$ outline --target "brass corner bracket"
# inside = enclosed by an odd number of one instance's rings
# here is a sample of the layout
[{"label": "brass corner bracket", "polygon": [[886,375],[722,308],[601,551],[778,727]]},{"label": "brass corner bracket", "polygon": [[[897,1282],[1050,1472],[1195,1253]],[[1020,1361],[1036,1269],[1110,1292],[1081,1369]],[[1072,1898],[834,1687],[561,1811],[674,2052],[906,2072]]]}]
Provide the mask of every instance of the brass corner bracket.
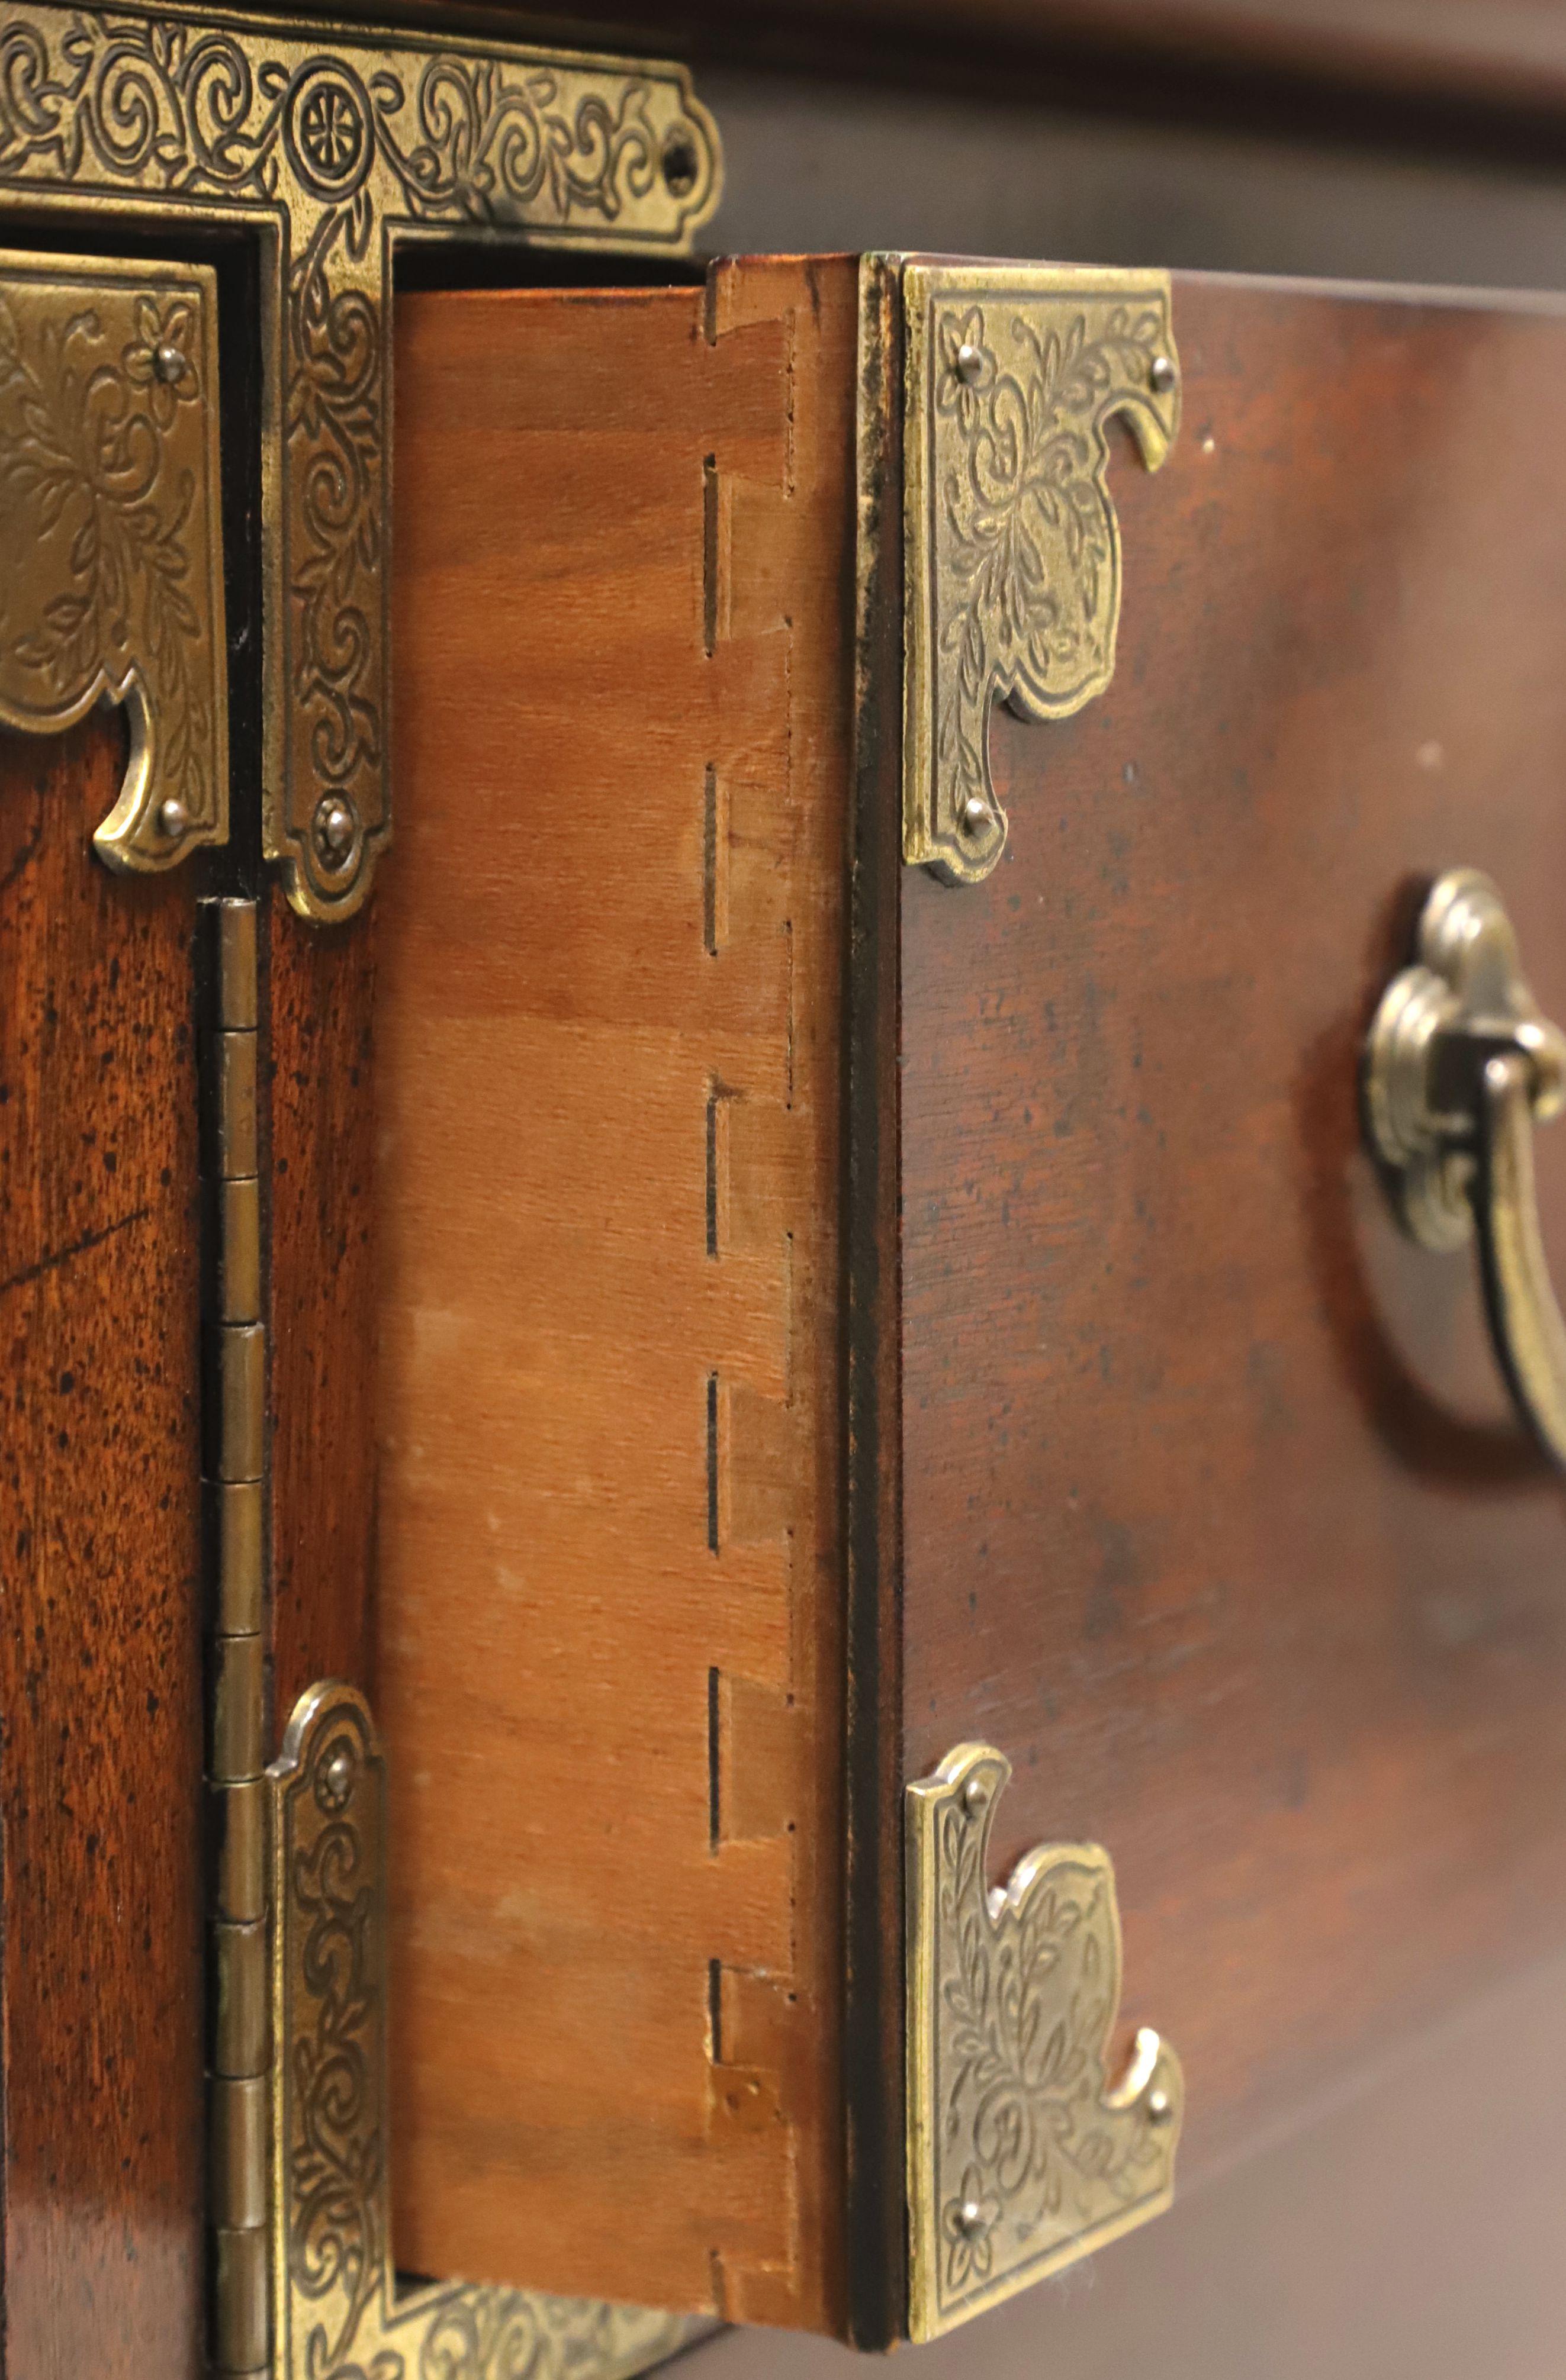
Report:
[{"label": "brass corner bracket", "polygon": [[[683,255],[720,195],[717,132],[679,66],[414,32],[384,33],[164,4],[105,9],[15,0],[0,20],[0,214],[91,216],[94,230],[253,234],[262,258],[259,352],[263,411],[263,842],[299,913],[318,922],[349,917],[362,902],[391,825],[387,777],[392,257],[398,243],[443,237]],[[163,864],[206,836],[182,832],[157,847],[133,838],[116,846],[124,865]]]},{"label": "brass corner bracket", "polygon": [[905,672],[902,856],[956,884],[981,881],[999,861],[1009,825],[990,774],[987,719],[996,699],[1035,721],[1063,719],[1107,687],[1113,674],[1121,587],[1120,535],[1107,484],[1107,422],[1123,415],[1150,470],[1161,465],[1179,430],[1180,378],[1168,273],[1075,268],[908,262],[903,268]]},{"label": "brass corner bracket", "polygon": [[1111,2084],[1105,2066],[1121,1993],[1121,1938],[1111,1862],[1098,1845],[1044,1845],[1028,1853],[1002,1888],[987,1885],[988,1851],[996,1806],[1012,1774],[1009,1761],[992,1747],[964,1743],[906,1791],[907,2185],[910,2257],[909,2336],[930,2340],[1158,2214],[1170,2203],[1184,2093],[1180,2059],[1154,2031],[1139,2030],[1125,2071]]},{"label": "brass corner bracket", "polygon": [[273,2380],[402,2380],[402,2374],[439,2374],[447,2380],[630,2380],[711,2326],[679,2315],[511,2289],[439,2283],[398,2296],[390,2246],[386,2088],[385,1764],[368,1704],[351,1686],[324,1682],[300,1697],[267,1778],[271,1809],[274,2027],[271,2104]]},{"label": "brass corner bracket", "polygon": [[227,677],[218,458],[216,283],[210,268],[0,251],[0,724],[30,733],[63,733],[102,698],[125,706],[130,729],[128,766],[118,799],[93,836],[100,856],[116,868],[153,872],[201,844],[225,842],[228,829]]}]

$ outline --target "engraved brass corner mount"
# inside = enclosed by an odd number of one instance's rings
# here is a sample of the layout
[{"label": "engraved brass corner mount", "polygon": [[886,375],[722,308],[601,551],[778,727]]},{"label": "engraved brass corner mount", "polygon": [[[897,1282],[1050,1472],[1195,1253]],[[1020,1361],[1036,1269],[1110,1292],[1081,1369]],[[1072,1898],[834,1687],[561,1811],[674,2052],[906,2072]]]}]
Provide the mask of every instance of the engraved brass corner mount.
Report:
[{"label": "engraved brass corner mount", "polygon": [[1181,2062],[1155,2032],[1139,2030],[1123,2072],[1111,2082],[1106,2065],[1120,1998],[1122,1941],[1109,1855],[1097,1845],[1046,1845],[1030,1852],[1002,1888],[987,1884],[988,1851],[995,1811],[1012,1769],[997,1749],[964,1743],[906,1791],[909,2336],[928,2341],[1119,2237],[1168,2206],[1183,2105]]},{"label": "engraved brass corner mount", "polygon": [[351,1686],[328,1682],[311,1689],[298,1703],[271,1770],[274,2039],[272,2107],[273,2228],[274,2380],[398,2380],[413,2374],[459,2380],[629,2380],[711,2326],[672,2314],[521,2290],[447,2283],[398,2294],[390,2245],[387,2164],[385,1763],[368,1705]]},{"label": "engraved brass corner mount", "polygon": [[1061,720],[1104,691],[1113,675],[1121,586],[1120,535],[1107,484],[1107,424],[1123,415],[1150,470],[1161,465],[1178,431],[1181,389],[1168,274],[1152,272],[910,262],[903,267],[905,676],[902,855],[955,884],[981,881],[999,861],[1009,825],[990,774],[987,721],[997,699],[1034,721]]},{"label": "engraved brass corner mount", "polygon": [[[10,0],[0,18],[0,215],[91,219],[92,233],[252,234],[261,257],[264,693],[263,821],[265,854],[280,865],[293,906],[315,922],[345,917],[360,906],[390,830],[387,764],[392,259],[398,243],[445,237],[681,256],[717,201],[722,174],[716,129],[677,66],[405,31],[392,34],[169,6],[108,10]],[[151,684],[145,656],[98,655],[105,692],[140,687],[166,753],[187,731],[170,688]],[[215,810],[160,845],[144,821],[116,818],[113,854],[124,866],[157,865],[224,830]],[[67,610],[83,601],[84,566],[68,545],[69,582],[43,598]],[[36,644],[44,628],[14,610],[8,638]],[[130,557],[139,581],[164,568],[154,552]],[[157,266],[153,276],[164,296],[178,288],[177,272]]]},{"label": "engraved brass corner mount", "polygon": [[0,724],[32,733],[64,732],[102,698],[124,706],[129,723],[129,759],[120,795],[93,837],[102,858],[120,870],[160,870],[200,844],[225,842],[228,825],[227,685],[217,443],[216,286],[206,267],[0,252]]}]

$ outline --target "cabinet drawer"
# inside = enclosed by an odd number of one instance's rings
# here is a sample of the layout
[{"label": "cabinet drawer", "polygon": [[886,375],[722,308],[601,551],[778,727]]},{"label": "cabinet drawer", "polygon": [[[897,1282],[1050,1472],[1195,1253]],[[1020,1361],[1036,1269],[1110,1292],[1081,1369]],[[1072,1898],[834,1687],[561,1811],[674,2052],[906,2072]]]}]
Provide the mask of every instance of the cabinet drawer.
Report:
[{"label": "cabinet drawer", "polygon": [[[1111,2073],[1137,2025],[1157,2025],[1184,2060],[1183,2175],[1200,2174],[1319,2099],[1417,2026],[1557,1937],[1566,1867],[1560,1488],[1516,1421],[1488,1348],[1473,1269],[1405,1239],[1361,1135],[1360,1045],[1433,876],[1467,860],[1503,886],[1544,1010],[1566,1008],[1554,906],[1562,867],[1558,448],[1566,326],[1555,309],[1185,277],[1056,282],[1046,299],[980,266],[930,283],[926,378],[903,380],[917,273],[832,259],[718,265],[703,289],[418,296],[398,315],[399,838],[375,916],[380,1489],[374,1694],[394,1757],[398,2239],[416,2264],[885,2337],[905,2320],[905,1791],[963,1743],[993,1746],[1014,1772],[984,1812],[992,1883],[1036,1844],[1101,1844],[1114,1859],[1126,1965]],[[1005,2277],[962,2221],[1037,2226],[1047,2158],[1016,2074],[1038,2051],[978,2012],[997,2098],[933,2216],[958,2300]],[[929,713],[931,785],[955,768],[1005,849],[966,883],[905,861],[904,773]],[[904,657],[910,538],[966,522],[927,663]],[[962,691],[1008,658],[1036,674],[1034,721]],[[1056,614],[1037,568],[1079,569]],[[1006,646],[1006,609],[1054,625]],[[1546,1224],[1566,1229],[1546,1144]],[[989,785],[958,745],[987,733]]]}]

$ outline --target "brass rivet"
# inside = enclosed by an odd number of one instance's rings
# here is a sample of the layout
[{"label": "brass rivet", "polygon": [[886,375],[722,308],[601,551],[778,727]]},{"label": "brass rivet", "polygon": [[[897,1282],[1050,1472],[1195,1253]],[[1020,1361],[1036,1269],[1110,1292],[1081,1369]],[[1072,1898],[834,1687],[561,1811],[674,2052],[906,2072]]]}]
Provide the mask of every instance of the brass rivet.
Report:
[{"label": "brass rivet", "polygon": [[955,368],[958,378],[970,387],[976,384],[982,375],[984,358],[980,348],[969,342],[962,342],[956,350]]},{"label": "brass rivet", "polygon": [[334,795],[323,798],[314,812],[313,832],[317,849],[324,861],[330,867],[342,867],[352,847],[358,832],[358,820],[352,804],[343,796]]},{"label": "brass rivet", "polygon": [[171,343],[166,342],[157,346],[153,358],[153,370],[158,381],[166,385],[175,385],[185,377],[188,368],[187,359],[179,348]]},{"label": "brass rivet", "polygon": [[1155,394],[1168,394],[1175,387],[1177,377],[1176,366],[1170,358],[1161,354],[1155,357],[1151,363],[1148,376],[1150,387]]},{"label": "brass rivet", "polygon": [[987,1805],[989,1798],[988,1789],[984,1779],[978,1777],[971,1777],[963,1788],[962,1803],[966,1815],[973,1818],[978,1816]]},{"label": "brass rivet", "polygon": [[960,2202],[956,2214],[956,2227],[965,2239],[972,2240],[982,2238],[991,2227],[983,2209],[974,2200],[968,2199]]},{"label": "brass rivet", "polygon": [[1148,2092],[1144,2104],[1146,2119],[1149,2123],[1155,2126],[1162,2126],[1170,2120],[1173,2110],[1168,2093],[1161,2087],[1156,2087]]},{"label": "brass rivet", "polygon": [[185,803],[176,796],[170,795],[162,802],[157,812],[157,822],[160,832],[168,840],[176,840],[184,835],[190,823],[189,811]]},{"label": "brass rivet", "polygon": [[970,833],[977,833],[992,822],[992,814],[986,803],[979,795],[971,795],[964,803],[961,815],[964,830]]},{"label": "brass rivet", "polygon": [[328,1757],[322,1768],[323,1797],[332,1808],[341,1809],[349,1800],[352,1783],[353,1762],[346,1747],[339,1746]]}]

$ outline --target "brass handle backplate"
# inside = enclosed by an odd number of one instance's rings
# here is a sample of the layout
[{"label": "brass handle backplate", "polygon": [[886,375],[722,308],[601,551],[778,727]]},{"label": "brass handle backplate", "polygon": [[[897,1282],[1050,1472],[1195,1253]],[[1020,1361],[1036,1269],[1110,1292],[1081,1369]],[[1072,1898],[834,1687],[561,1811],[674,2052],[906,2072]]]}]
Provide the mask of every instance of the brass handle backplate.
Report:
[{"label": "brass handle backplate", "polygon": [[1519,1408],[1553,1462],[1566,1470],[1566,1329],[1551,1285],[1538,1222],[1533,1160],[1532,1125],[1555,1116],[1566,1102],[1566,1038],[1543,1016],[1521,972],[1516,936],[1495,885],[1474,870],[1454,870],[1435,883],[1420,917],[1417,962],[1394,978],[1378,1007],[1367,1039],[1364,1082],[1367,1131],[1373,1148],[1390,1172],[1400,1219],[1412,1237],[1432,1250],[1457,1250],[1476,1232],[1486,1311],[1497,1358]]}]

